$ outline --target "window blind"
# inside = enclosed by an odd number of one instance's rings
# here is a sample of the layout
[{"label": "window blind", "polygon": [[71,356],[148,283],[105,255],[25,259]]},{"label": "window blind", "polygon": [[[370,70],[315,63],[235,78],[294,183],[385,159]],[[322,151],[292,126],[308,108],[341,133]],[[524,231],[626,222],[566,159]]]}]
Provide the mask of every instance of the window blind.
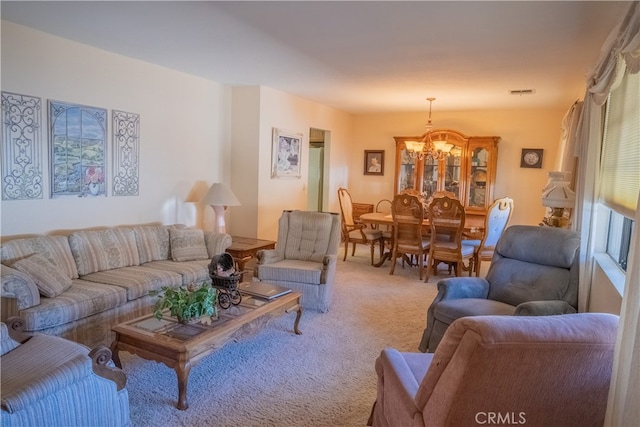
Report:
[{"label": "window blind", "polygon": [[617,212],[629,218],[634,218],[640,189],[640,73],[632,74],[627,73],[623,78],[620,85],[611,92],[607,106],[604,133],[601,165],[600,198],[601,202]]}]

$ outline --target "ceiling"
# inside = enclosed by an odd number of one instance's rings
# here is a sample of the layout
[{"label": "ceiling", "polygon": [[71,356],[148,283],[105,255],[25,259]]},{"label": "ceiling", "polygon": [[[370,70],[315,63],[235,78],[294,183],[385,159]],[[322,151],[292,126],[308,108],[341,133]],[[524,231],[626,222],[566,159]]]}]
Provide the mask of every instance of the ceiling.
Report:
[{"label": "ceiling", "polygon": [[[38,2],[2,0],[1,15],[3,19],[103,49],[230,85],[263,85],[353,113],[424,111],[428,109],[427,97],[436,97],[432,110],[448,110],[534,108],[564,108],[583,95],[587,73],[595,63],[608,34],[622,18],[630,2],[592,1],[410,1],[293,1],[281,2],[259,1],[127,1]],[[531,95],[510,95],[509,90],[535,90]]]}]

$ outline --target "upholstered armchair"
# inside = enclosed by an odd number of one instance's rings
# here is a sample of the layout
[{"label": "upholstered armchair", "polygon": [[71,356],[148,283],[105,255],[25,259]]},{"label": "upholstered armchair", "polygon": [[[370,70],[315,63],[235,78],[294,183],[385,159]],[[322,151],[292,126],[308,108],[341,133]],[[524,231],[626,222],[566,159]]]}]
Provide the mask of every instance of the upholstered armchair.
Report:
[{"label": "upholstered armchair", "polygon": [[536,317],[506,316],[481,316],[461,318],[452,323],[435,353],[402,353],[394,349],[384,349],[376,361],[375,368],[378,376],[377,397],[368,425],[405,427],[418,426],[524,425],[529,426],[603,426],[613,362],[618,316],[601,313],[576,314]]},{"label": "upholstered armchair", "polygon": [[11,317],[6,323],[0,323],[2,406],[0,412],[0,423],[3,427],[35,425],[60,426],[130,426],[128,393],[125,387],[126,379],[125,372],[110,366],[111,352],[106,346],[100,346],[91,351],[83,345],[55,336],[37,333],[32,336],[23,333],[24,324],[19,317]]},{"label": "upholstered armchair", "polygon": [[487,315],[545,315],[575,313],[577,309],[578,293],[578,255],[580,242],[578,233],[562,228],[518,225],[507,228],[497,243],[491,265],[485,278],[475,277],[459,277],[440,280],[437,284],[438,292],[427,312],[427,324],[419,347],[421,351],[434,352],[447,328],[455,319],[466,316]]},{"label": "upholstered armchair", "polygon": [[338,248],[340,243],[341,229],[340,215],[335,213],[303,211],[284,211],[278,223],[278,237],[275,249],[259,251],[256,256],[257,262],[254,274],[259,280],[287,287],[302,294],[302,307],[327,313],[332,300]]}]

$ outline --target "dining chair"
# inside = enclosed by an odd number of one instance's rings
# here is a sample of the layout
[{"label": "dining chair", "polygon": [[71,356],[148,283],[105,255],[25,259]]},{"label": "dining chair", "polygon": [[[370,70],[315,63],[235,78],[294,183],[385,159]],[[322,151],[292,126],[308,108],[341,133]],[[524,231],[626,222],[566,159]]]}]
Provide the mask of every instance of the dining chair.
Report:
[{"label": "dining chair", "polygon": [[374,255],[376,242],[380,247],[381,258],[384,250],[384,244],[382,235],[382,231],[370,228],[365,224],[355,222],[353,216],[353,205],[351,196],[346,188],[340,187],[338,190],[338,197],[341,209],[342,237],[345,244],[345,249],[343,261],[346,261],[349,243],[353,243],[352,256],[355,255],[356,244],[366,244],[370,246],[371,256],[371,264],[374,265]]},{"label": "dining chair", "polygon": [[513,211],[513,200],[508,197],[503,197],[495,200],[489,208],[485,218],[484,231],[482,239],[466,239],[462,241],[462,244],[474,246],[475,247],[473,265],[476,277],[479,277],[481,261],[491,261],[494,254],[496,245],[507,225]]},{"label": "dining chair", "polygon": [[[462,236],[464,229],[466,217],[464,207],[459,200],[446,197],[434,198],[429,207],[429,215],[431,231],[431,238],[429,252],[429,263],[434,275],[437,275],[437,266],[442,262],[446,263],[454,269],[455,275],[459,276],[464,268],[464,261],[468,260],[470,276],[473,268],[474,256],[474,246],[462,244]],[[427,269],[425,283],[429,277],[429,269]]]},{"label": "dining chair", "polygon": [[[382,233],[383,243],[385,247],[392,249],[391,244],[393,238],[392,231],[392,226],[390,225],[382,226],[376,225],[371,228],[379,229]],[[392,201],[388,199],[382,199],[375,205],[375,212],[382,213],[387,215],[391,215]]]},{"label": "dining chair", "polygon": [[429,240],[422,235],[422,227],[424,216],[424,208],[422,202],[415,196],[407,194],[399,194],[394,197],[392,204],[393,232],[393,244],[390,274],[394,274],[397,258],[407,255],[417,256],[417,264],[419,271],[419,279],[422,280],[422,275],[426,258],[429,248]]}]

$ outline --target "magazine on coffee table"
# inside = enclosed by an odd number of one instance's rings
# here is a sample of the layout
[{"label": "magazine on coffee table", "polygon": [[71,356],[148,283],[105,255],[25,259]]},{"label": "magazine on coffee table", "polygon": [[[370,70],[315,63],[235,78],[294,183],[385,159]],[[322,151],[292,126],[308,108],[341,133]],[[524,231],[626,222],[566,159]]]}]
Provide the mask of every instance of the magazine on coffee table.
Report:
[{"label": "magazine on coffee table", "polygon": [[238,290],[243,293],[257,297],[262,298],[269,300],[273,299],[291,292],[291,289],[276,285],[264,282],[245,282],[238,284]]}]

